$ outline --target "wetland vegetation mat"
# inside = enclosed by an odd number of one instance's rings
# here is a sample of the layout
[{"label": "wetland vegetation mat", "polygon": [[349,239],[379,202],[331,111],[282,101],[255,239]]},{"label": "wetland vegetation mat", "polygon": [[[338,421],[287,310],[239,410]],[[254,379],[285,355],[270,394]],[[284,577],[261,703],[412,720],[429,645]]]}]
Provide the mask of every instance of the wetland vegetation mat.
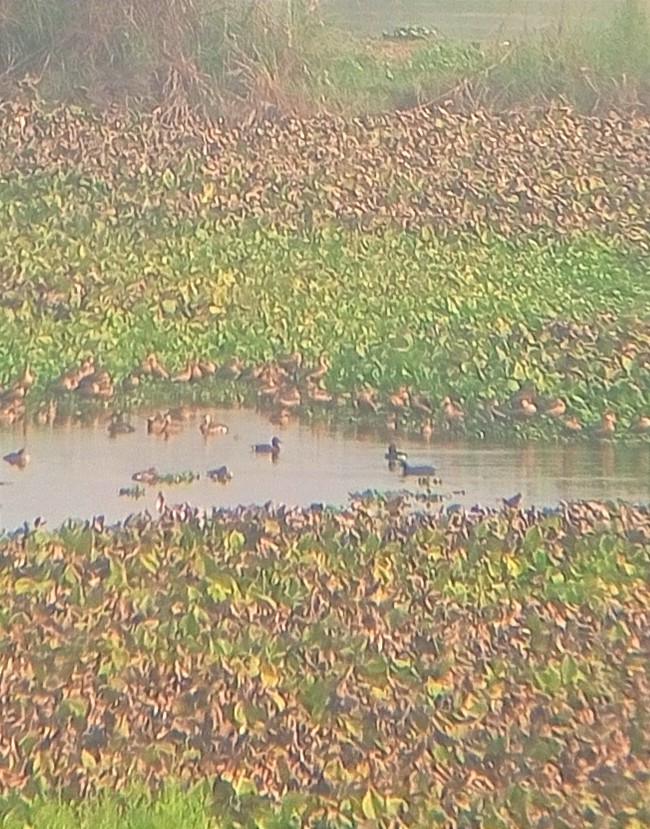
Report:
[{"label": "wetland vegetation mat", "polygon": [[[59,3],[6,3],[0,18],[0,385],[0,421],[55,423],[58,411],[189,399],[277,402],[279,422],[298,406],[417,421],[422,430],[574,438],[579,434],[647,440],[650,429],[649,144],[647,18],[630,2],[615,27],[597,36],[482,47],[441,41],[368,43],[300,36],[296,17],[274,27],[253,2],[235,19],[226,3]],[[0,541],[0,821],[6,826],[427,827],[641,827],[649,824],[648,606],[650,520],[647,508],[618,504],[569,504],[544,512],[426,512],[421,501],[356,497],[348,510],[239,509],[206,517],[187,506],[106,530],[101,518],[52,533],[28,526]]]},{"label": "wetland vegetation mat", "polygon": [[[648,245],[649,124],[642,116],[584,117],[558,106],[500,115],[480,111],[470,116],[429,109],[348,120],[324,117],[226,128],[196,120],[175,128],[157,118],[123,114],[91,116],[72,109],[4,104],[1,115],[0,264],[2,271],[0,370],[5,384],[15,379],[28,363],[36,377],[31,399],[39,401],[51,396],[59,378],[92,354],[112,381],[96,385],[105,399],[153,352],[172,374],[198,356],[219,367],[234,359],[249,367],[296,350],[311,364],[325,351],[331,367],[318,394],[324,403],[340,395],[377,394],[387,400],[403,384],[426,399],[430,415],[447,395],[463,404],[468,428],[486,430],[486,414],[526,388],[550,401],[560,396],[568,412],[589,426],[610,409],[619,416],[620,431],[642,431],[650,410],[650,363]],[[528,418],[518,411],[506,428],[528,434],[563,434],[554,418]],[[144,383],[125,402],[146,402],[152,387]],[[210,381],[214,394],[252,400],[246,391],[221,391]],[[489,414],[487,426],[503,425],[501,418]]]},{"label": "wetland vegetation mat", "polygon": [[[3,713],[0,729],[0,813],[5,826],[42,825],[55,814],[100,815],[135,817],[145,789],[166,790],[156,807],[159,817],[185,806],[197,825],[234,826],[483,826],[504,827],[644,826],[648,821],[649,522],[648,508],[598,503],[566,504],[552,511],[436,511],[403,496],[378,497],[359,495],[344,510],[247,508],[155,521],[141,514],[122,527],[104,528],[101,522],[66,526],[53,535],[38,527],[0,541],[0,691]],[[104,791],[107,801],[78,807],[62,805]],[[191,791],[186,802],[172,782]]]}]

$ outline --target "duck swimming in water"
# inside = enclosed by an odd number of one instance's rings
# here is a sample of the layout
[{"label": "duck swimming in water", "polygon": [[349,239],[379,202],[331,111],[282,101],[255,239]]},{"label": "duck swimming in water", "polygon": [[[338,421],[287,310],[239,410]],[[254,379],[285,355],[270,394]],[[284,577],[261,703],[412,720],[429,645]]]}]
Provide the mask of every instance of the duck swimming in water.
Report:
[{"label": "duck swimming in water", "polygon": [[417,465],[409,465],[404,459],[400,459],[400,463],[402,470],[404,476],[409,476],[430,477],[436,475],[436,470],[434,466],[429,464]]},{"label": "duck swimming in water", "polygon": [[153,484],[157,483],[159,481],[160,477],[155,467],[151,467],[137,472],[132,475],[132,480],[140,483]]},{"label": "duck swimming in water", "polygon": [[210,480],[218,482],[224,484],[233,478],[232,474],[225,465],[208,471],[206,472],[207,476]]},{"label": "duck swimming in water", "polygon": [[402,451],[398,450],[395,443],[391,443],[388,447],[387,452],[384,458],[390,462],[395,462],[399,461],[404,460],[408,457],[407,453]]},{"label": "duck swimming in water", "polygon": [[205,437],[220,434],[227,434],[229,430],[228,426],[226,424],[215,422],[210,414],[206,414],[203,419],[199,428],[201,433]]},{"label": "duck swimming in water", "polygon": [[272,437],[270,444],[257,444],[253,445],[253,451],[257,454],[271,455],[276,456],[279,454],[282,441],[277,437]]},{"label": "duck swimming in water", "polygon": [[436,477],[436,470],[434,466],[426,464],[420,465],[409,465],[403,458],[399,462],[401,466],[403,477],[417,477],[418,483],[422,484],[437,483],[441,483],[440,479]]},{"label": "duck swimming in water", "polygon": [[30,456],[26,452],[25,446],[23,448],[17,451],[9,453],[3,457],[3,460],[10,465],[15,466],[21,469],[25,468],[29,462]]},{"label": "duck swimming in water", "polygon": [[132,433],[136,430],[131,423],[127,420],[122,412],[116,412],[111,417],[108,427],[108,432],[110,437],[114,437],[120,434],[127,434]]}]

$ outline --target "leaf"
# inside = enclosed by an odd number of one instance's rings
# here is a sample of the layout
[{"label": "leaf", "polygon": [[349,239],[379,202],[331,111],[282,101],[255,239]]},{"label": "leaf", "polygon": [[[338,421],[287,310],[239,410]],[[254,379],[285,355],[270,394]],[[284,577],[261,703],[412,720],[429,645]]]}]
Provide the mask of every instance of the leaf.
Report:
[{"label": "leaf", "polygon": [[28,593],[35,592],[38,588],[38,583],[32,579],[24,577],[22,577],[14,581],[13,590],[16,595],[23,595]]},{"label": "leaf", "polygon": [[574,658],[569,654],[565,654],[561,662],[560,670],[563,684],[569,686],[573,685],[580,675],[580,671]]},{"label": "leaf", "polygon": [[375,797],[371,789],[368,789],[362,799],[361,804],[363,815],[369,820],[377,820],[378,814],[375,805]]}]

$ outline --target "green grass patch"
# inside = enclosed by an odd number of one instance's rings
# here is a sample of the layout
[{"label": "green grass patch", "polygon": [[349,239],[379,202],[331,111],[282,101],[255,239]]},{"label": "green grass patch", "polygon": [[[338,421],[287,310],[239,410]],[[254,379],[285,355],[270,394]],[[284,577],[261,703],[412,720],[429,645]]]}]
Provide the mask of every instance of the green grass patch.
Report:
[{"label": "green grass patch", "polygon": [[55,797],[46,797],[29,800],[8,796],[0,807],[3,814],[2,824],[5,829],[23,829],[27,826],[37,829],[68,829],[73,826],[77,829],[172,829],[179,827],[185,829],[225,829],[229,825],[211,813],[210,802],[203,791],[186,792],[170,784],[155,799],[147,789],[131,789],[121,793],[106,793],[83,802],[67,802]]}]

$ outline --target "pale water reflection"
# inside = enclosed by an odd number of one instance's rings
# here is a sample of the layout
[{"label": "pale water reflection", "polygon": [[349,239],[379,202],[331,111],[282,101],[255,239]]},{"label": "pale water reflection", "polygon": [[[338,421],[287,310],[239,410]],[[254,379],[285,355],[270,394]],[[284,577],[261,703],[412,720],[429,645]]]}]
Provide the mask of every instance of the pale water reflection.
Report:
[{"label": "pale water reflection", "polygon": [[[306,505],[314,502],[345,504],[350,493],[365,490],[417,489],[417,483],[388,470],[385,457],[387,438],[376,433],[362,434],[353,427],[335,433],[323,425],[293,424],[280,428],[271,426],[263,416],[249,410],[221,410],[215,415],[231,427],[228,435],[204,439],[199,432],[200,412],[185,424],[183,431],[167,440],[146,434],[145,415],[132,416],[135,433],[111,439],[106,432],[107,418],[91,427],[75,425],[52,429],[31,426],[0,432],[0,456],[26,445],[32,460],[24,471],[2,464],[0,479],[7,483],[0,488],[0,527],[11,529],[40,515],[53,527],[71,517],[88,518],[101,513],[110,522],[122,519],[131,512],[149,509],[153,514],[156,495],[161,488],[170,503],[186,501],[205,508],[269,502]],[[650,497],[650,446],[632,447],[587,444],[560,446],[539,444],[505,447],[443,441],[426,444],[415,438],[399,438],[399,447],[407,450],[412,463],[435,463],[444,483],[435,489],[446,495],[445,503],[498,505],[498,498],[522,491],[525,505],[552,505],[563,499],[622,499],[647,502]],[[118,496],[119,488],[132,485],[131,474],[154,465],[160,474],[190,471],[201,474],[200,479],[183,486],[146,487],[146,495],[138,501]],[[277,463],[253,454],[251,444],[268,440],[277,431],[284,444]],[[226,464],[235,477],[225,486],[206,479],[206,470]]]},{"label": "pale water reflection", "polygon": [[330,22],[342,28],[366,36],[376,36],[399,27],[417,25],[438,29],[444,36],[468,40],[501,39],[515,37],[550,27],[588,24],[611,18],[612,11],[623,4],[624,0],[325,0],[323,4],[324,17]]}]

